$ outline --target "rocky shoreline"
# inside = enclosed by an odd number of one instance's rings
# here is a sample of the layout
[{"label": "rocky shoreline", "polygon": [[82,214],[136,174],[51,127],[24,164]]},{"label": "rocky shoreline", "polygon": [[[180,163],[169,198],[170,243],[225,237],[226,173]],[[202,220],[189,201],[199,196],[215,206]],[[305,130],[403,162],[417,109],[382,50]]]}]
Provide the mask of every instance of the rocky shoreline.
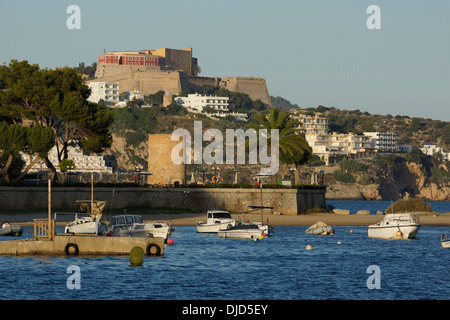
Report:
[{"label": "rocky shoreline", "polygon": [[403,186],[390,184],[391,185],[382,185],[374,184],[364,185],[340,183],[331,184],[327,188],[326,195],[326,200],[396,200],[400,198],[408,197],[412,195],[427,201],[450,201],[450,189],[447,187],[440,187],[433,183],[428,186],[423,186],[417,190],[418,192],[414,194],[408,193]]}]

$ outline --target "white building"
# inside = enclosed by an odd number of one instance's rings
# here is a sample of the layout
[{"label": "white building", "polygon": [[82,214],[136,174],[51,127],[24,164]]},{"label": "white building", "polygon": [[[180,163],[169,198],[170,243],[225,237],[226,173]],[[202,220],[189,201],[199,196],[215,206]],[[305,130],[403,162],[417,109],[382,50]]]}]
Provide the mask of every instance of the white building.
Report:
[{"label": "white building", "polygon": [[357,156],[370,156],[374,151],[370,144],[370,137],[362,135],[356,135],[352,133],[346,134],[341,134],[334,132],[331,134],[326,134],[306,133],[305,138],[312,150],[313,154],[318,155],[328,166],[330,156],[338,155]]},{"label": "white building", "polygon": [[207,96],[196,93],[194,94],[190,94],[186,97],[176,97],[175,102],[179,105],[198,112],[203,112],[203,108],[210,107],[219,112],[229,112],[229,98],[227,97]]},{"label": "white building", "polygon": [[426,155],[428,155],[432,156],[436,154],[440,155],[443,162],[444,161],[449,161],[450,159],[450,152],[446,152],[441,148],[433,144],[425,144],[423,148],[420,148],[420,150]]},{"label": "white building", "polygon": [[[68,152],[68,159],[73,160],[75,167],[71,172],[91,173],[95,172],[96,173],[104,172],[102,173],[112,173],[112,167],[107,167],[103,156],[92,156],[84,155],[82,151],[77,148],[69,147]],[[57,172],[61,172],[58,166],[59,163],[56,146],[50,150],[48,157],[50,161],[54,166]],[[43,162],[40,163],[38,162],[31,168],[29,172],[33,172],[46,171],[47,169]],[[28,166],[30,162],[29,156],[23,154],[22,157],[25,162],[25,166]]]},{"label": "white building", "polygon": [[301,109],[290,109],[291,114],[291,118],[300,121],[303,125],[299,128],[308,134],[312,133],[319,134],[328,134],[328,121],[327,117],[321,114],[309,115],[311,114],[303,113]]},{"label": "white building", "polygon": [[385,151],[394,152],[398,150],[399,149],[397,143],[397,135],[396,133],[388,132],[364,132],[364,135],[367,136],[371,137],[371,147],[376,148],[381,151]]},{"label": "white building", "polygon": [[87,84],[91,90],[91,94],[87,101],[97,103],[102,99],[106,104],[110,104],[114,105],[118,104],[120,100],[119,97],[119,82],[91,82]]}]

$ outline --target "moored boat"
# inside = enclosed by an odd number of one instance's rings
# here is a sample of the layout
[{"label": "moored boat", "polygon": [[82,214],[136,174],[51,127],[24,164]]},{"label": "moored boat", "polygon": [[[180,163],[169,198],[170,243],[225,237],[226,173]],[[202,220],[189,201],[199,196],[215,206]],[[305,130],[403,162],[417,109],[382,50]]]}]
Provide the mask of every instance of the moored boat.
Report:
[{"label": "moored boat", "polygon": [[[106,201],[79,200],[78,200],[77,199],[77,203],[80,209],[81,214],[87,214],[83,217],[78,217],[78,213],[76,213],[75,220],[65,225],[65,233],[82,234],[102,234],[106,229],[106,224],[101,221],[103,210],[106,204]],[[60,212],[55,214],[68,214]]]},{"label": "moored boat", "polygon": [[258,225],[251,223],[246,223],[242,224],[238,223],[234,226],[231,226],[225,229],[218,231],[218,236],[221,238],[227,238],[248,239],[252,239],[256,240],[263,237],[264,229],[261,229]]},{"label": "moored boat", "polygon": [[368,226],[368,235],[370,238],[393,239],[415,239],[417,234],[420,227],[419,221],[417,217],[410,213],[400,213],[396,214],[387,214],[379,223],[372,225]]},{"label": "moored boat", "polygon": [[334,235],[334,229],[330,226],[321,221],[318,221],[310,227],[305,231],[306,234],[315,235]]},{"label": "moored boat", "polygon": [[7,222],[1,222],[0,232],[0,236],[18,236],[22,235],[23,231],[23,228],[19,225],[12,225]]},{"label": "moored boat", "polygon": [[218,210],[208,210],[207,213],[207,217],[206,222],[197,222],[197,232],[202,233],[216,233],[221,230],[227,228],[231,226],[232,227],[236,225],[236,220],[232,218],[230,211]]},{"label": "moored boat", "polygon": [[450,238],[448,238],[446,234],[441,234],[441,246],[444,248],[450,248]]},{"label": "moored boat", "polygon": [[138,215],[123,214],[121,215],[113,216],[109,225],[106,231],[107,235],[123,237],[155,237],[162,238],[167,240],[174,230],[172,226],[165,222],[144,222],[142,217]]}]

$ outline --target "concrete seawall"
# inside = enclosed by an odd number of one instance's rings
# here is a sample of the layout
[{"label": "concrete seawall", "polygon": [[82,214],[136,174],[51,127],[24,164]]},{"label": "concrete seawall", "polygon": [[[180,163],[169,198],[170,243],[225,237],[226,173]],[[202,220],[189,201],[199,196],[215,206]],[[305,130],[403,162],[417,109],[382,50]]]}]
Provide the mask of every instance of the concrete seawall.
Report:
[{"label": "concrete seawall", "polygon": [[[242,212],[251,210],[250,206],[261,206],[261,189],[223,188],[120,188],[104,187],[94,189],[94,199],[99,200],[104,200],[108,202],[107,207],[111,208],[137,207],[141,206],[152,207],[164,207],[196,210],[221,209]],[[264,212],[276,211],[290,215],[297,215],[311,208],[325,208],[325,189],[262,189],[262,206],[267,207],[273,207],[273,209],[268,209]],[[42,209],[47,208],[47,188],[33,187],[0,187],[0,209]],[[52,207],[74,209],[76,200],[88,200],[91,196],[91,188],[75,187],[54,187],[52,191]]]}]

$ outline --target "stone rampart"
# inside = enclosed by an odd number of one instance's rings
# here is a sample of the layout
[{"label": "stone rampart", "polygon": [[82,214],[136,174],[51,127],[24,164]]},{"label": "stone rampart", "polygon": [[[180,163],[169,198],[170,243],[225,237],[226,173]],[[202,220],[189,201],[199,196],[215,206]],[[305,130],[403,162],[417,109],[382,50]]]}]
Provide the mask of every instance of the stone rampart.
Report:
[{"label": "stone rampart", "polygon": [[240,92],[248,94],[253,101],[259,99],[266,105],[271,106],[270,96],[267,87],[265,79],[256,77],[199,77],[189,76],[185,73],[180,71],[163,70],[159,67],[144,66],[114,65],[99,65],[96,74],[96,79],[87,82],[99,81],[114,82],[119,82],[120,93],[135,90],[139,90],[142,95],[146,95],[155,93],[160,90],[168,92],[172,94],[178,94],[185,90],[190,90],[202,93],[204,85],[214,85],[223,87],[234,92]]}]

